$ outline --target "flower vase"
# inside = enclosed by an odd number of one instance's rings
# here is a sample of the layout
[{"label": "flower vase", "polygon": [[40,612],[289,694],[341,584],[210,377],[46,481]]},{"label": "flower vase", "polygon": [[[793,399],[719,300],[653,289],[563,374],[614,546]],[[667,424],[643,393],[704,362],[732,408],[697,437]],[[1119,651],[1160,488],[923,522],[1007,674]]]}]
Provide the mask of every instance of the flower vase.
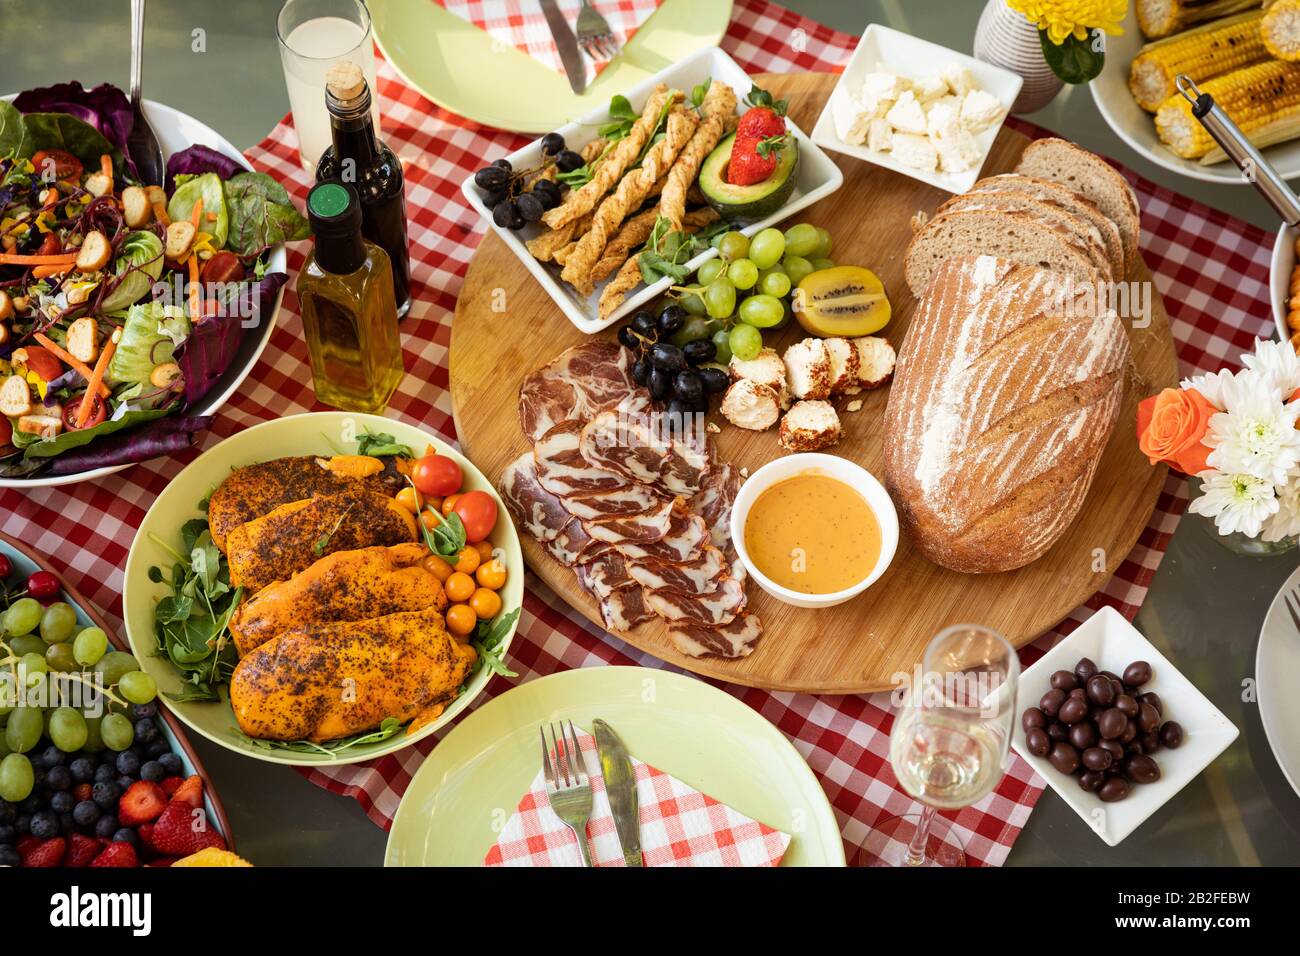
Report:
[{"label": "flower vase", "polygon": [[[1196,520],[1205,532],[1223,547],[1235,554],[1253,557],[1272,557],[1288,553],[1300,546],[1300,536],[1287,537],[1277,541],[1266,541],[1259,537],[1252,537],[1240,532],[1222,534],[1214,523],[1214,519],[1188,512],[1188,516]],[[1188,479],[1190,497],[1193,501],[1201,495],[1201,481],[1192,475]]]},{"label": "flower vase", "polygon": [[1022,88],[1011,109],[1014,114],[1032,113],[1048,105],[1062,90],[1064,83],[1052,70],[1044,58],[1038,29],[1021,14],[1009,8],[1004,0],[988,0],[976,28],[973,51],[976,58],[1020,75],[1023,80]]}]

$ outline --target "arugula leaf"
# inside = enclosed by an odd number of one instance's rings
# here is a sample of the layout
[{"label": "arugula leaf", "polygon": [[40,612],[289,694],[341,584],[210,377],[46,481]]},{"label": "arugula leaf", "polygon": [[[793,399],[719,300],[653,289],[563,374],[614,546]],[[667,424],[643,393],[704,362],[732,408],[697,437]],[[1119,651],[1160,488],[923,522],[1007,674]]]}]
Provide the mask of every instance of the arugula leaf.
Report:
[{"label": "arugula leaf", "polygon": [[494,623],[480,622],[477,626],[474,639],[470,642],[479,655],[478,662],[471,676],[484,666],[493,674],[498,674],[505,677],[517,677],[517,673],[512,671],[504,662],[504,651],[498,646],[516,622],[520,614],[521,608],[516,609],[498,618]]},{"label": "arugula leaf", "polygon": [[359,455],[365,455],[377,457],[384,456],[400,456],[410,458],[416,457],[409,446],[397,442],[393,435],[385,433],[373,433],[367,429],[357,440]]},{"label": "arugula leaf", "polygon": [[459,515],[454,512],[448,515],[431,532],[422,521],[417,521],[426,545],[432,553],[446,558],[456,555],[466,545],[466,532]]},{"label": "arugula leaf", "polygon": [[355,747],[387,740],[403,730],[406,724],[394,717],[388,717],[383,720],[378,728],[341,739],[323,742],[304,740],[285,741],[256,739],[241,734],[244,740],[258,748],[266,750],[284,750],[301,753],[314,753],[326,755],[336,755]]},{"label": "arugula leaf", "polygon": [[703,81],[692,89],[690,97],[691,103],[697,108],[701,106],[708,91],[711,86],[712,82],[711,76],[706,76]]}]

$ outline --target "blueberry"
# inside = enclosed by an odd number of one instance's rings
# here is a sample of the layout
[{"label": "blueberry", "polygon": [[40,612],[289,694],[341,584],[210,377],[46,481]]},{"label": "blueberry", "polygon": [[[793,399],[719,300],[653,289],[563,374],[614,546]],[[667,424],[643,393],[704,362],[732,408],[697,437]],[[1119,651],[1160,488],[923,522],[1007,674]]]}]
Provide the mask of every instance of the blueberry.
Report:
[{"label": "blueberry", "polygon": [[135,734],[134,739],[137,744],[145,744],[157,738],[160,732],[154,719],[150,718],[142,718],[135,723]]},{"label": "blueberry", "polygon": [[96,769],[94,762],[88,757],[82,756],[73,761],[69,767],[74,782],[78,784],[92,782]]},{"label": "blueberry", "polygon": [[557,168],[562,172],[570,172],[583,166],[584,162],[582,156],[573,150],[565,149],[559,153],[556,159]]},{"label": "blueberry", "polygon": [[21,863],[21,857],[15,847],[4,845],[0,847],[0,866],[11,867],[18,867]]},{"label": "blueberry", "polygon": [[72,786],[73,780],[72,774],[68,768],[63,766],[56,766],[47,771],[46,780],[46,784],[52,791],[65,791]]},{"label": "blueberry", "polygon": [[148,718],[153,718],[157,713],[157,705],[154,701],[144,704],[136,704],[131,707],[132,716],[137,719]]},{"label": "blueberry", "polygon": [[92,799],[103,811],[110,811],[116,808],[121,792],[115,782],[101,782],[94,784],[92,791]]},{"label": "blueberry", "polygon": [[112,842],[125,842],[135,846],[137,843],[137,835],[135,830],[125,827],[121,827],[113,833],[111,838]]},{"label": "blueberry", "polygon": [[118,777],[116,781],[117,786],[121,792],[125,793],[136,781],[135,777],[123,775]]},{"label": "blueberry", "polygon": [[183,770],[183,763],[180,757],[176,753],[169,752],[158,756],[157,760],[164,768],[169,776],[180,775]]},{"label": "blueberry", "polygon": [[96,836],[105,839],[111,838],[118,829],[118,820],[115,814],[109,813],[101,817],[96,823],[94,832]]},{"label": "blueberry", "polygon": [[20,836],[24,836],[30,834],[30,828],[32,817],[30,814],[22,814],[16,818],[14,826]]},{"label": "blueberry", "polygon": [[155,758],[170,751],[170,746],[166,739],[160,735],[159,737],[149,742],[144,749],[144,759]]},{"label": "blueberry", "polygon": [[115,766],[108,764],[104,764],[97,767],[93,775],[93,783],[110,783],[116,780],[117,775]]},{"label": "blueberry", "polygon": [[17,828],[10,824],[4,824],[0,826],[0,844],[12,844],[16,842],[17,838]]},{"label": "blueberry", "polygon": [[47,769],[63,765],[65,761],[66,757],[65,753],[56,746],[50,744],[41,755],[41,762]]},{"label": "blueberry", "polygon": [[44,809],[45,803],[41,794],[34,792],[20,803],[19,808],[23,814],[30,815]]},{"label": "blueberry", "polygon": [[544,153],[554,155],[559,153],[565,149],[566,145],[564,138],[559,134],[555,132],[551,132],[542,137],[541,142],[542,148]]},{"label": "blueberry", "polygon": [[76,804],[73,810],[74,820],[80,827],[87,828],[94,826],[102,815],[100,808],[93,800],[84,800]]},{"label": "blueberry", "polygon": [[157,761],[151,760],[142,765],[140,771],[140,779],[144,781],[154,782],[158,782],[168,776],[167,772],[161,763]]},{"label": "blueberry", "polygon": [[71,811],[75,805],[76,799],[74,795],[68,790],[63,790],[53,794],[50,801],[51,810],[57,813],[66,813]]},{"label": "blueberry", "polygon": [[56,814],[50,811],[43,811],[33,815],[30,827],[31,835],[41,839],[50,839],[58,836],[60,832],[59,820]]},{"label": "blueberry", "polygon": [[116,762],[116,766],[118,773],[124,776],[133,776],[138,773],[142,762],[139,753],[134,751],[134,749],[128,749],[119,754]]}]

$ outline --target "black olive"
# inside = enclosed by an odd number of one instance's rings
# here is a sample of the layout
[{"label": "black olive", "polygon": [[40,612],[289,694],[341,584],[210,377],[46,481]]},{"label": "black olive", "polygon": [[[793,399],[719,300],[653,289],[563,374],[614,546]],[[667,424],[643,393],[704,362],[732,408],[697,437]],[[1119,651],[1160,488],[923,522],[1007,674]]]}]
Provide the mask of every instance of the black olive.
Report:
[{"label": "black olive", "polygon": [[674,380],[674,391],[677,397],[693,406],[703,396],[703,387],[698,375],[692,370],[688,369],[678,372]]},{"label": "black olive", "polygon": [[509,180],[509,171],[494,165],[481,168],[475,173],[474,180],[476,185],[482,189],[491,191],[492,190],[505,189]]},{"label": "black olive", "polygon": [[707,367],[696,370],[704,390],[707,394],[715,394],[725,391],[728,387],[730,382],[728,373],[720,368],[712,367]]},{"label": "black olive", "polygon": [[559,134],[555,132],[551,132],[542,137],[541,143],[544,154],[554,155],[559,153],[564,150],[566,145],[563,137]]},{"label": "black olive", "polygon": [[523,220],[516,202],[511,199],[498,204],[493,210],[493,221],[499,227],[514,230],[522,228]]},{"label": "black olive", "polygon": [[649,379],[649,387],[652,397],[656,400],[663,400],[669,393],[672,383],[672,374],[660,368],[652,368]]},{"label": "black olive", "polygon": [[508,173],[513,172],[513,168],[509,160],[502,158],[493,162],[492,165],[503,169]]},{"label": "black olive", "polygon": [[686,321],[688,314],[681,306],[671,304],[664,308],[659,317],[658,323],[661,334],[666,335],[672,335],[679,331]]},{"label": "black olive", "polygon": [[631,321],[632,328],[638,333],[648,339],[655,341],[658,337],[658,328],[655,318],[652,313],[642,310],[634,314]]},{"label": "black olive", "polygon": [[713,361],[716,356],[716,345],[708,338],[696,340],[688,343],[683,347],[683,354],[688,364],[694,366]]},{"label": "black olive", "polygon": [[570,172],[583,166],[584,162],[582,156],[573,150],[565,149],[559,153],[556,159],[556,166],[562,172]]},{"label": "black olive", "polygon": [[642,347],[642,341],[637,335],[634,329],[629,325],[625,325],[619,328],[618,337],[618,341],[624,346],[635,351]]},{"label": "black olive", "polygon": [[660,342],[652,347],[649,357],[652,366],[666,371],[675,372],[685,367],[685,358],[680,348],[670,343]]},{"label": "black olive", "polygon": [[633,363],[631,370],[631,377],[635,383],[642,386],[646,386],[649,382],[652,369],[648,362],[644,359],[639,359]]}]

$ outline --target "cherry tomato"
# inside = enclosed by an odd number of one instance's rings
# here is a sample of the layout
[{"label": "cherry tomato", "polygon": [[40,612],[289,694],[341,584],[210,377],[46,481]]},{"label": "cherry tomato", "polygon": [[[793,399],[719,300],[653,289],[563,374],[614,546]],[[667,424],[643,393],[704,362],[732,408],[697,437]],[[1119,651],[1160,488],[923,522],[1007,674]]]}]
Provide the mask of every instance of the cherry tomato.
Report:
[{"label": "cherry tomato", "polygon": [[420,506],[421,504],[419,496],[415,489],[411,487],[407,487],[400,490],[395,497],[398,504],[413,515],[418,514],[421,510]]},{"label": "cherry tomato", "polygon": [[500,613],[502,606],[502,600],[496,592],[487,588],[478,588],[472,594],[469,603],[477,617],[481,620],[490,620]]},{"label": "cherry tomato", "polygon": [[475,590],[475,583],[468,573],[454,572],[444,583],[444,589],[449,599],[454,602],[463,602],[468,600],[473,594]]},{"label": "cherry tomato", "polygon": [[472,546],[467,545],[461,549],[453,566],[456,571],[469,575],[473,574],[479,565],[480,561],[480,557],[478,553]]},{"label": "cherry tomato", "polygon": [[493,546],[490,541],[484,540],[474,544],[476,551],[478,551],[482,563],[488,562],[492,560],[494,552]]},{"label": "cherry tomato", "polygon": [[435,511],[427,509],[419,513],[419,519],[425,529],[431,532],[446,520]]},{"label": "cherry tomato", "polygon": [[39,601],[51,600],[57,597],[60,592],[60,586],[58,580],[51,572],[42,570],[31,573],[27,580],[26,587],[29,596]]},{"label": "cherry tomato", "polygon": [[504,584],[507,578],[507,571],[505,566],[501,561],[494,559],[481,564],[476,572],[475,577],[480,586],[494,591],[500,589]]},{"label": "cherry tomato", "polygon": [[453,569],[451,565],[439,555],[430,554],[421,561],[421,566],[436,577],[440,582],[445,583],[453,573]]},{"label": "cherry tomato", "polygon": [[61,181],[74,181],[80,178],[84,170],[84,166],[76,156],[66,150],[59,149],[39,150],[30,158],[38,176],[44,176],[48,170],[52,170],[54,179]]},{"label": "cherry tomato", "polygon": [[495,499],[485,491],[475,490],[461,495],[454,506],[454,510],[460,517],[465,527],[467,542],[478,542],[486,539],[496,525],[498,508]]},{"label": "cherry tomato", "polygon": [[425,456],[417,460],[413,468],[411,478],[416,487],[422,494],[446,496],[455,493],[460,487],[463,480],[462,472],[458,463],[449,457],[435,454]]},{"label": "cherry tomato", "polygon": [[13,568],[11,561],[6,555],[0,554],[0,583],[9,577],[12,572]]},{"label": "cherry tomato", "polygon": [[458,494],[453,494],[446,497],[443,501],[441,508],[439,509],[444,516],[450,515],[461,496]]},{"label": "cherry tomato", "polygon": [[448,629],[453,633],[460,636],[467,636],[475,629],[477,622],[477,616],[469,605],[462,603],[457,603],[448,608],[446,614],[446,621]]},{"label": "cherry tomato", "polygon": [[62,242],[57,233],[52,231],[46,234],[37,250],[37,255],[56,255],[62,252]]},{"label": "cherry tomato", "polygon": [[[64,405],[63,411],[64,427],[69,430],[78,430],[77,421],[82,399],[81,395],[77,395]],[[106,402],[97,394],[92,401],[90,413],[83,428],[90,428],[102,423],[106,420],[107,416]]]}]

